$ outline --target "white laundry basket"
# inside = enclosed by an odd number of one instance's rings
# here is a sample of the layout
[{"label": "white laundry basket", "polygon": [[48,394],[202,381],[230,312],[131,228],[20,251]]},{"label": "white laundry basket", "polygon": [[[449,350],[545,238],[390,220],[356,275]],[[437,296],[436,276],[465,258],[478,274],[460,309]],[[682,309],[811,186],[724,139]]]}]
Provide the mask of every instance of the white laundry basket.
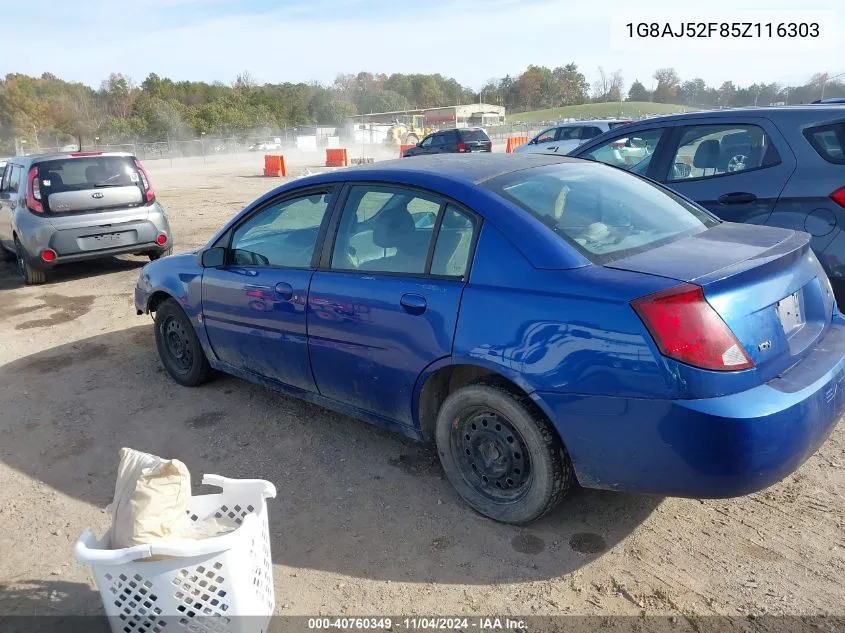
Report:
[{"label": "white laundry basket", "polygon": [[[191,497],[189,516],[195,521],[215,516],[220,522],[230,522],[237,529],[223,535],[200,540],[183,540],[111,550],[104,538],[99,540],[87,529],[75,544],[74,551],[77,560],[92,567],[105,610],[114,633],[166,633],[183,630],[205,633],[263,633],[267,629],[275,604],[266,499],[275,497],[276,489],[272,483],[262,480],[237,480],[206,474],[201,483],[221,487],[222,493]],[[150,561],[139,560],[151,557],[169,557]]]}]

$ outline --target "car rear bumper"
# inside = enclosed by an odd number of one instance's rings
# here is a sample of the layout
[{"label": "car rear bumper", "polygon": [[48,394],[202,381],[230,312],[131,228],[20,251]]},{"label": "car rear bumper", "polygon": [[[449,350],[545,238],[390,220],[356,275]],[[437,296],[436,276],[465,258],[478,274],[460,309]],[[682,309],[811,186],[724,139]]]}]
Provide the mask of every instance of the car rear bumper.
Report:
[{"label": "car rear bumper", "polygon": [[822,445],[845,411],[845,319],[838,314],[824,338],[807,357],[781,377],[746,391],[725,396],[699,400],[657,400],[535,392],[534,399],[547,411],[566,444],[582,486],[661,495],[703,498],[720,498],[744,495],[768,487],[792,473]]},{"label": "car rear bumper", "polygon": [[[122,254],[147,253],[163,252],[172,246],[172,237],[166,220],[155,223],[150,220],[137,220],[133,221],[92,227],[76,227],[56,229],[40,244],[34,245],[33,251],[28,248],[31,265],[38,268],[47,269],[63,264]],[[56,254],[56,258],[50,262],[44,262],[40,255],[46,249],[52,249]],[[167,237],[167,242],[163,245],[157,244],[156,239],[161,233]]]}]

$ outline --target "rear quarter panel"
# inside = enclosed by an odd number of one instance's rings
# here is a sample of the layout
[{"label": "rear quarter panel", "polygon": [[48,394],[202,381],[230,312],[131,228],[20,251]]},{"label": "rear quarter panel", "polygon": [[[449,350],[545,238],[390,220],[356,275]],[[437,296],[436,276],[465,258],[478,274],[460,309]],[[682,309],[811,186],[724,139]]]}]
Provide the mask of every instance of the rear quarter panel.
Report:
[{"label": "rear quarter panel", "polygon": [[527,261],[494,226],[485,222],[479,241],[470,282],[464,291],[454,344],[453,363],[466,362],[497,370],[528,392],[547,391],[583,394],[606,394],[656,398],[672,396],[674,388],[647,332],[629,304],[629,300],[677,283],[663,278],[593,266],[569,270],[542,270],[532,267]]},{"label": "rear quarter panel", "polygon": [[796,154],[797,166],[785,186],[767,224],[807,232],[812,236],[811,245],[829,276],[845,279],[845,210],[830,199],[830,194],[845,185],[845,165],[831,163],[823,159],[809,143],[803,133],[808,128],[845,120],[845,107],[838,115],[825,108],[815,116],[811,116],[806,109],[790,117],[784,117],[775,121]]}]

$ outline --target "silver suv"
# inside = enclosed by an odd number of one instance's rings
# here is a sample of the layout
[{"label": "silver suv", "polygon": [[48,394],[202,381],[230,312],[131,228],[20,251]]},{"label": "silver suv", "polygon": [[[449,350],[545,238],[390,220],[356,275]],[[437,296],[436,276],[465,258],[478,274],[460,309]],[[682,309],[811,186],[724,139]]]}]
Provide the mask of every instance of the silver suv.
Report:
[{"label": "silver suv", "polygon": [[9,261],[16,259],[24,284],[44,283],[49,270],[57,265],[127,253],[148,255],[151,261],[171,253],[172,237],[164,208],[157,202],[150,179],[139,160],[127,153],[76,152],[48,155],[37,155],[9,158],[0,183],[0,255]]}]

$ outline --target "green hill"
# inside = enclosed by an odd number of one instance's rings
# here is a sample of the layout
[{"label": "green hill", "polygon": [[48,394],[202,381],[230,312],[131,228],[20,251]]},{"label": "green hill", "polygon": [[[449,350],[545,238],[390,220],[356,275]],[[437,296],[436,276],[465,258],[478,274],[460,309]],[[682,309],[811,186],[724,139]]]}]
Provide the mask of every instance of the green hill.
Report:
[{"label": "green hill", "polygon": [[510,114],[507,117],[508,122],[529,121],[556,121],[569,118],[580,119],[590,118],[641,117],[645,115],[658,115],[694,111],[699,109],[688,106],[647,102],[626,102],[615,102],[593,103]]}]

